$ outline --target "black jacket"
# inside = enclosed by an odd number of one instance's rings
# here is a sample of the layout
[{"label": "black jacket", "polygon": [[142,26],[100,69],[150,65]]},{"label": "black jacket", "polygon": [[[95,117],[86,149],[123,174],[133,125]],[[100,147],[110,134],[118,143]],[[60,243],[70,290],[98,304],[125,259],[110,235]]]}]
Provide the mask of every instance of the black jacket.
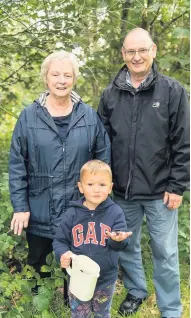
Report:
[{"label": "black jacket", "polygon": [[33,104],[27,107],[22,111],[14,129],[10,152],[9,174],[10,180],[10,194],[14,212],[30,211],[30,219],[27,231],[37,235],[52,238],[53,236],[53,227],[61,221],[62,215],[66,210],[70,200],[76,200],[80,197],[77,185],[79,178],[79,173],[82,165],[91,159],[96,158],[104,161],[110,164],[110,144],[108,136],[99,118],[94,110],[89,106],[80,101],[75,104],[68,129],[66,139],[64,143],[62,143],[56,126],[53,119],[48,112],[46,108],[41,106],[37,100]]},{"label": "black jacket", "polygon": [[98,109],[98,113],[104,124],[109,134],[112,145],[112,167],[114,182],[114,192],[125,197],[127,199],[158,199],[162,198],[165,191],[182,195],[188,184],[189,180],[189,107],[187,95],[184,88],[175,80],[157,72],[156,64],[153,64],[153,76],[147,79],[139,91],[127,85],[126,80],[127,67],[125,65],[117,75],[113,82],[103,92]]},{"label": "black jacket", "polygon": [[69,250],[78,255],[80,254],[88,256],[100,265],[100,276],[98,280],[98,284],[109,284],[117,279],[118,252],[125,249],[129,239],[119,242],[117,242],[107,238],[106,230],[110,231],[115,230],[127,231],[127,228],[124,214],[120,207],[117,205],[108,197],[105,201],[100,204],[94,211],[91,211],[83,205],[83,198],[76,202],[71,202],[70,207],[67,212],[63,216],[63,218],[59,227],[56,231],[55,238],[53,242],[53,247],[57,260],[59,261],[62,254]]}]

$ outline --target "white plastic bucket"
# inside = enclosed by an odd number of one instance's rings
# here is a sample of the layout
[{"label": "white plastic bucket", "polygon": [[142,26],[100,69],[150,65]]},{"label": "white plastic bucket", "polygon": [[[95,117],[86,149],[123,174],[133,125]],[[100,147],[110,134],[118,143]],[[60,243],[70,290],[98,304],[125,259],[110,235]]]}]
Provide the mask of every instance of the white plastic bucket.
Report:
[{"label": "white plastic bucket", "polygon": [[72,258],[72,268],[70,267],[66,268],[67,271],[70,276],[70,281],[69,288],[70,292],[80,300],[83,301],[89,301],[93,296],[97,281],[98,278],[100,274],[100,266],[94,261],[88,257],[83,255],[73,255]]}]

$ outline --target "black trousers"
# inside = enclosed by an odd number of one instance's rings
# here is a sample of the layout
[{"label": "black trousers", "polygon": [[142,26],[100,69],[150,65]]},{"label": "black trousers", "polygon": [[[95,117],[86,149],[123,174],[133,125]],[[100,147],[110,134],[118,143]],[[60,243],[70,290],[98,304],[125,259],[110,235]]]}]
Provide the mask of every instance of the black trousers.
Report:
[{"label": "black trousers", "polygon": [[[50,277],[51,273],[43,272],[41,272],[41,267],[46,264],[46,259],[47,255],[53,251],[52,244],[53,240],[51,239],[39,236],[26,232],[26,237],[28,244],[29,249],[27,261],[29,265],[33,267],[37,273],[39,273],[40,277],[43,278]],[[68,300],[68,286],[67,281],[68,280],[64,279],[64,300],[66,304]],[[65,268],[63,273],[67,274]]]},{"label": "black trousers", "polygon": [[38,273],[39,273],[41,278],[50,277],[50,273],[42,272],[40,270],[43,265],[46,265],[46,259],[47,255],[53,251],[52,244],[53,240],[48,238],[38,236],[30,233],[26,233],[26,236],[29,248],[28,254],[28,258],[27,260],[29,265],[33,267],[36,271]]}]

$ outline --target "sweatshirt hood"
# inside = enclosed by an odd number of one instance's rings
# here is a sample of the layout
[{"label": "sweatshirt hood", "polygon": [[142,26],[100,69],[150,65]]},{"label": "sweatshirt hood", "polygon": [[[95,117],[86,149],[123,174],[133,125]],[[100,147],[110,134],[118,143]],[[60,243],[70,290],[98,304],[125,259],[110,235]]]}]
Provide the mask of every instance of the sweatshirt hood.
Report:
[{"label": "sweatshirt hood", "polygon": [[[74,207],[79,208],[85,212],[89,212],[90,210],[86,207],[83,205],[83,203],[85,199],[85,197],[80,198],[78,201],[70,201],[69,205],[70,207]],[[105,210],[113,205],[114,205],[114,203],[110,198],[108,195],[107,199],[100,204],[96,207],[95,211],[105,211]]]}]

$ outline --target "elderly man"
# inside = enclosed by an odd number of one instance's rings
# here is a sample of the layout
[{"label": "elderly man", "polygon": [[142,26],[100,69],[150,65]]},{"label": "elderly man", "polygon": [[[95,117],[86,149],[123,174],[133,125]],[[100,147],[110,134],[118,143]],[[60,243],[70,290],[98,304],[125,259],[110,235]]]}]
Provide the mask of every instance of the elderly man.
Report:
[{"label": "elderly man", "polygon": [[119,72],[113,82],[104,90],[99,105],[98,112],[109,134],[112,144],[112,166],[114,182],[114,201],[121,206],[125,213],[128,229],[133,232],[131,243],[125,251],[120,253],[120,263],[122,268],[124,285],[128,290],[128,294],[118,310],[121,315],[128,316],[137,311],[142,302],[148,295],[142,263],[140,243],[142,221],[145,214],[150,237],[153,257],[154,271],[154,282],[158,307],[163,318],[181,317],[182,308],[180,298],[180,286],[178,256],[178,208],[182,201],[182,196],[189,180],[189,128],[188,99],[184,88],[175,80],[159,73],[154,60],[156,56],[157,48],[148,32],[140,27],[130,31],[125,38],[122,49],[122,54],[125,64]]}]

